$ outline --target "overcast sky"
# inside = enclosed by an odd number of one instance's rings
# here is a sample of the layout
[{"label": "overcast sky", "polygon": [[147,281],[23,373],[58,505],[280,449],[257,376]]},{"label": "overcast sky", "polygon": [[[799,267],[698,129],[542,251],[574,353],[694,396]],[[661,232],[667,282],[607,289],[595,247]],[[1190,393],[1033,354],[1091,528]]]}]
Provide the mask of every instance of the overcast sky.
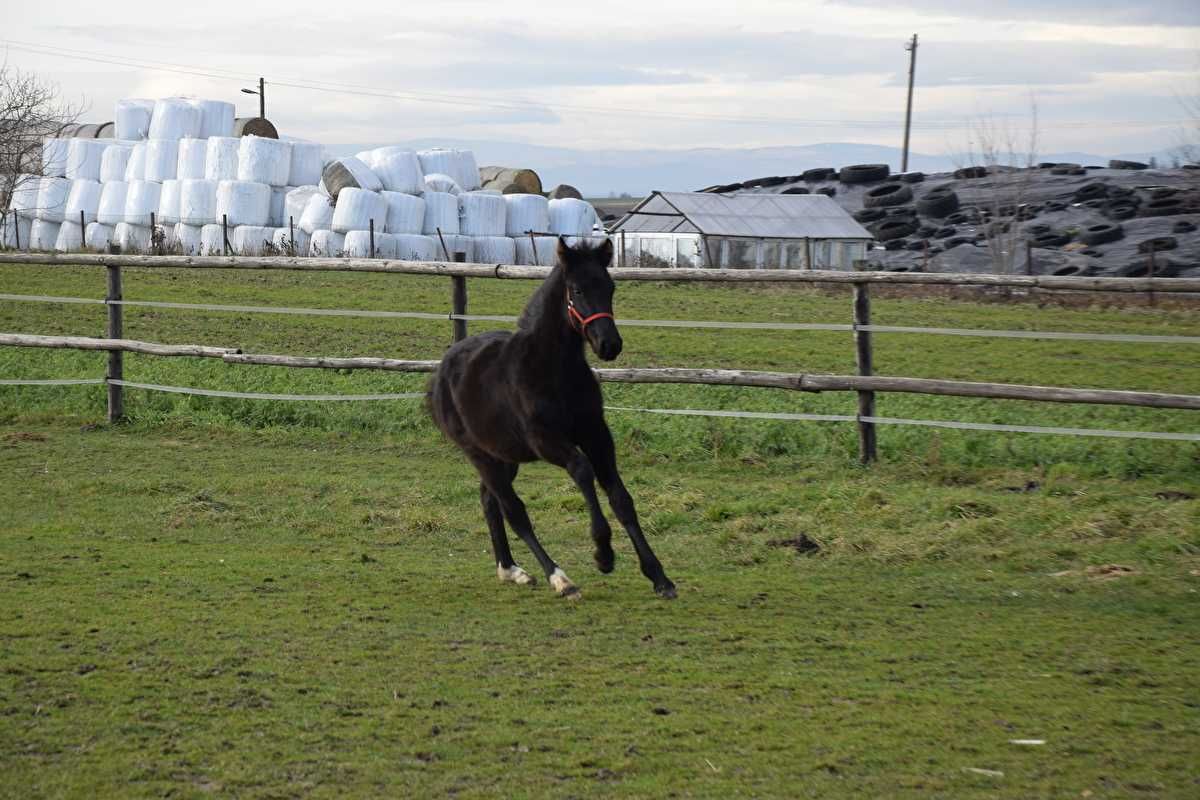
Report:
[{"label": "overcast sky", "polygon": [[1200,0],[741,0],[737,3],[615,1],[594,4],[506,1],[260,3],[207,0],[188,10],[140,0],[108,0],[104,2],[10,3],[0,15],[9,64],[34,71],[58,83],[66,96],[90,102],[89,121],[110,120],[116,99],[181,94],[235,100],[241,116],[256,113],[257,98],[238,92],[262,74],[267,78],[268,115],[283,133],[329,143],[377,143],[441,136],[581,147],[640,148],[749,147],[844,141],[899,145],[904,109],[908,35],[919,33],[913,150],[936,155],[965,149],[967,120],[989,115],[1016,129],[1028,124],[1031,97],[1036,98],[1042,151],[1084,150],[1104,154],[1158,149],[1176,144],[1185,115],[1179,98],[1200,95]]}]

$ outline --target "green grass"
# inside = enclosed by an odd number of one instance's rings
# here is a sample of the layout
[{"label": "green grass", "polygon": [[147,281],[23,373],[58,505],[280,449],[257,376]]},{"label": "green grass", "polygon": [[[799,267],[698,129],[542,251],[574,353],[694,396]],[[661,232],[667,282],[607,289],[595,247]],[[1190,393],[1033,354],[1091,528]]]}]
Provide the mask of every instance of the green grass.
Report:
[{"label": "green grass", "polygon": [[[592,570],[584,504],[566,476],[542,464],[524,468],[517,484],[544,543],[584,592],[580,603],[559,600],[546,588],[497,584],[471,468],[432,429],[417,403],[259,403],[127,391],[131,423],[104,427],[100,387],[0,390],[0,748],[0,797],[1022,797],[1194,797],[1197,793],[1200,541],[1200,449],[1194,444],[881,428],[881,464],[857,467],[853,426],[611,415],[624,474],[652,542],[681,593],[675,602],[657,600],[621,536],[616,573]],[[887,374],[1200,393],[1194,347],[877,336],[876,363]],[[434,358],[447,344],[447,324],[127,309],[127,337],[233,346],[256,352]],[[359,275],[124,272],[128,299],[445,311],[446,281]],[[626,328],[625,364],[852,372],[847,334],[716,332]],[[1200,335],[1195,313],[878,300],[878,323]],[[849,299],[804,290],[621,285],[617,313],[625,317],[846,322]],[[212,361],[127,356],[128,379],[211,388],[306,393],[397,391],[422,386],[420,376],[236,367]],[[881,415],[1195,432],[1195,413],[883,395]],[[853,397],[699,387],[605,385],[609,404],[852,413]],[[0,331],[100,335],[103,308],[0,302]],[[103,354],[0,349],[0,378],[102,376]],[[0,292],[102,296],[103,274],[86,269],[0,267]],[[470,282],[472,312],[514,313],[531,283]],[[1134,573],[1106,581],[1087,570],[1103,564],[1129,565]]]}]

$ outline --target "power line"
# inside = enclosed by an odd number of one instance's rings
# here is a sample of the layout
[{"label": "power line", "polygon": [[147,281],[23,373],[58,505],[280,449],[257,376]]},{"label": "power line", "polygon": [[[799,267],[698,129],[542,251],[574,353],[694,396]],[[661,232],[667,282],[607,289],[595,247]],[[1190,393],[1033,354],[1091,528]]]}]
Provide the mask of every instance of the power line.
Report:
[{"label": "power line", "polygon": [[[897,123],[891,119],[824,119],[713,114],[563,103],[549,103],[529,98],[502,99],[407,89],[397,90],[380,90],[358,84],[340,83],[308,78],[272,77],[272,85],[294,89],[404,101],[411,101],[510,111],[527,111],[533,108],[667,119],[746,124],[767,124],[817,128],[867,128],[890,129]],[[239,82],[255,79],[247,73],[144,59],[139,59],[3,38],[0,42],[11,48],[40,55],[74,59],[144,70],[167,72]],[[934,119],[915,124],[916,128],[923,130],[960,130],[969,126],[966,116],[956,119]],[[1107,120],[1102,123],[1110,127],[1151,127],[1180,124],[1183,120]],[[1097,121],[1066,120],[1055,123],[1041,123],[1041,128],[1080,128],[1096,126]]]}]

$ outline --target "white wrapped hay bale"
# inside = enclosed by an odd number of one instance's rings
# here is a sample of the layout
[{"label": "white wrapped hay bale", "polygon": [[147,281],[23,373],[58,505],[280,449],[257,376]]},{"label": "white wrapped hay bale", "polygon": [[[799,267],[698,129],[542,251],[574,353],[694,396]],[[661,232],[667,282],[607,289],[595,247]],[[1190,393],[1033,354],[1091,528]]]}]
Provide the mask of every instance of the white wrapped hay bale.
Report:
[{"label": "white wrapped hay bale", "polygon": [[510,194],[502,196],[507,208],[505,234],[511,237],[521,236],[531,231],[535,233],[545,233],[550,231],[549,212],[549,201],[541,195],[527,194]]},{"label": "white wrapped hay bale", "polygon": [[217,222],[216,205],[217,181],[189,179],[179,182],[179,222],[188,225],[201,226]]},{"label": "white wrapped hay bale", "polygon": [[216,220],[220,222],[224,218],[230,228],[245,225],[264,227],[269,219],[271,193],[270,187],[263,183],[239,180],[233,181],[225,180],[218,183],[216,197]]},{"label": "white wrapped hay bale", "polygon": [[550,232],[566,236],[585,236],[590,235],[598,218],[593,207],[585,201],[572,198],[549,200]]},{"label": "white wrapped hay bale", "polygon": [[396,191],[384,191],[380,193],[387,205],[387,210],[385,230],[389,233],[398,234],[420,234],[423,230],[425,210],[425,201],[420,197]]},{"label": "white wrapped hay bale", "polygon": [[[345,233],[342,249],[345,256],[351,258],[385,258],[394,257],[395,249],[394,237],[381,233],[375,235],[375,252],[371,248],[371,235],[369,231],[359,230],[353,230]],[[385,255],[380,251],[386,237],[387,241],[386,249],[390,249],[393,255]]]},{"label": "white wrapped hay bale", "polygon": [[344,246],[344,235],[330,230],[319,230],[311,234],[309,252],[310,256],[323,257],[341,257]]},{"label": "white wrapped hay bale", "polygon": [[383,187],[379,179],[365,162],[355,157],[343,157],[329,162],[323,169],[321,184],[330,197],[336,199],[343,188],[358,188],[370,191],[380,191]]},{"label": "white wrapped hay bale", "polygon": [[515,240],[510,237],[472,237],[471,260],[476,263],[495,264],[516,264]]},{"label": "white wrapped hay bale", "polygon": [[158,223],[174,225],[180,222],[180,204],[181,182],[177,180],[167,180],[162,183],[160,194],[158,213],[156,219]]},{"label": "white wrapped hay bale", "polygon": [[293,141],[290,145],[290,162],[288,183],[294,186],[313,185],[320,183],[324,161],[323,149],[321,145],[316,143]]},{"label": "white wrapped hay bale", "polygon": [[62,177],[44,177],[39,181],[36,218],[49,222],[62,223],[68,199],[72,186],[72,181]]},{"label": "white wrapped hay bale", "polygon": [[422,170],[425,174],[440,173],[448,175],[455,180],[464,191],[473,191],[481,187],[478,165],[472,151],[466,150],[442,149],[419,150],[418,156]]},{"label": "white wrapped hay bale", "polygon": [[285,212],[286,196],[291,189],[288,187],[271,187],[271,194],[270,207],[267,226],[274,227],[280,227],[287,223]]},{"label": "white wrapped hay bale", "polygon": [[420,162],[415,152],[399,147],[385,147],[371,151],[372,159],[369,164],[386,190],[411,194],[422,194],[425,190],[424,174],[421,168]]},{"label": "white wrapped hay bale", "polygon": [[156,101],[151,117],[147,139],[178,140],[184,138],[200,138],[202,121],[200,111],[188,98],[166,98]]},{"label": "white wrapped hay bale", "polygon": [[274,233],[274,228],[261,226],[243,225],[233,229],[230,235],[230,242],[235,255],[264,255],[273,250],[272,238]]},{"label": "white wrapped hay bale", "polygon": [[204,179],[206,175],[208,141],[204,139],[192,138],[187,138],[179,141],[178,146],[178,158],[175,178],[180,179]]},{"label": "white wrapped hay bale", "polygon": [[185,224],[181,222],[174,225],[174,240],[181,255],[198,255],[203,254],[202,243],[202,226]]},{"label": "white wrapped hay bale", "polygon": [[119,140],[139,140],[147,138],[156,101],[145,99],[122,99],[116,103],[114,110],[114,126],[115,138]]},{"label": "white wrapped hay bale", "polygon": [[557,236],[523,236],[514,238],[516,261],[517,265],[553,266],[556,262]]},{"label": "white wrapped hay bale", "polygon": [[32,219],[36,214],[41,181],[41,177],[28,173],[24,173],[17,176],[16,180],[10,184],[6,182],[5,187],[11,186],[11,194],[9,202],[9,209],[21,217],[27,219]]},{"label": "white wrapped hay bale", "polygon": [[502,196],[478,192],[467,192],[458,196],[460,221],[459,232],[469,236],[500,236],[506,234],[506,216],[507,204]]},{"label": "white wrapped hay bale", "polygon": [[212,181],[229,180],[236,180],[238,175],[238,159],[240,139],[231,137],[214,137],[207,140],[204,178]]},{"label": "white wrapped hay bale", "polygon": [[396,250],[395,258],[408,261],[432,261],[437,260],[438,248],[434,237],[422,235],[394,234]]},{"label": "white wrapped hay bale", "polygon": [[47,177],[65,177],[69,153],[70,139],[47,137],[42,140],[42,176]]},{"label": "white wrapped hay bale", "polygon": [[285,225],[290,219],[295,226],[299,227],[304,212],[311,197],[316,196],[324,196],[317,186],[299,186],[297,187],[289,187],[284,200],[283,222]]},{"label": "white wrapped hay bale", "polygon": [[146,253],[150,251],[152,242],[150,229],[148,226],[136,225],[122,222],[115,226],[113,234],[114,241],[122,253]]},{"label": "white wrapped hay bale", "polygon": [[26,249],[40,251],[50,251],[55,249],[60,223],[39,219],[35,219],[31,222]]},{"label": "white wrapped hay bale", "polygon": [[436,234],[439,230],[443,234],[456,234],[460,233],[458,199],[455,195],[442,192],[428,191],[422,196],[425,203],[425,212],[422,233],[426,235]]},{"label": "white wrapped hay bale", "polygon": [[303,256],[309,254],[310,244],[310,236],[297,226],[291,229],[287,227],[281,227],[274,230],[272,237],[272,243],[277,253],[284,255]]},{"label": "white wrapped hay bale", "polygon": [[108,225],[98,222],[94,222],[87,225],[84,236],[84,247],[93,252],[104,253],[109,252],[111,244],[115,241],[113,226]]},{"label": "white wrapped hay bale", "polygon": [[84,231],[79,222],[65,222],[60,225],[53,250],[60,252],[77,252],[83,247],[83,235]]},{"label": "white wrapped hay bale", "polygon": [[356,230],[368,230],[373,219],[375,229],[380,232],[384,232],[388,211],[387,204],[383,197],[376,192],[354,187],[347,187],[342,189],[337,198],[332,219],[332,229],[340,234]]},{"label": "white wrapped hay bale", "polygon": [[123,181],[132,150],[131,146],[120,144],[113,144],[104,150],[101,161],[101,166],[99,180],[105,183],[112,181]]},{"label": "white wrapped hay bale", "polygon": [[101,139],[73,138],[69,140],[65,176],[69,179],[74,180],[83,179],[96,181],[100,180],[101,166],[104,153],[110,145],[110,141]]},{"label": "white wrapped hay bale", "polygon": [[237,180],[262,183],[274,186],[287,186],[291,159],[290,144],[276,139],[254,136],[243,136],[239,144]]},{"label": "white wrapped hay bale", "polygon": [[140,180],[129,182],[124,211],[124,222],[136,227],[148,227],[151,223],[151,214],[157,214],[160,198],[161,184],[152,181]]},{"label": "white wrapped hay bale", "polygon": [[111,181],[103,184],[97,212],[97,221],[106,225],[116,225],[124,220],[125,207],[128,189],[128,184],[124,181]]},{"label": "white wrapped hay bale", "polygon": [[160,183],[163,181],[176,178],[179,153],[179,140],[165,139],[151,139],[145,143],[145,163],[144,180]]},{"label": "white wrapped hay bale", "polygon": [[440,173],[425,174],[423,181],[424,185],[424,190],[430,192],[439,192],[457,195],[461,194],[463,190],[456,180],[448,175]]},{"label": "white wrapped hay bale", "polygon": [[200,255],[225,255],[224,238],[225,232],[223,226],[218,224],[204,224],[201,229]]},{"label": "white wrapped hay bale", "polygon": [[2,219],[0,233],[0,246],[13,249],[28,249],[32,220],[10,213]]},{"label": "white wrapped hay bale", "polygon": [[300,218],[300,228],[312,236],[318,231],[325,230],[332,230],[332,223],[334,212],[334,205],[330,198],[323,193],[318,193],[310,197]]},{"label": "white wrapped hay bale", "polygon": [[461,234],[444,234],[440,237],[433,234],[436,247],[436,260],[451,262],[455,261],[455,253],[463,253],[467,262],[473,262],[474,248],[472,238]]},{"label": "white wrapped hay bale", "polygon": [[195,108],[199,118],[199,131],[197,137],[204,139],[215,136],[226,137],[233,135],[235,120],[235,104],[223,101],[194,99],[190,101]]},{"label": "white wrapped hay bale", "polygon": [[124,182],[128,183],[137,180],[143,180],[145,175],[146,153],[146,142],[138,142],[132,147],[131,152],[126,164],[126,168],[124,176]]},{"label": "white wrapped hay bale", "polygon": [[102,192],[102,186],[97,180],[73,180],[66,204],[64,215],[64,219],[78,225],[82,212],[85,223],[95,222]]}]

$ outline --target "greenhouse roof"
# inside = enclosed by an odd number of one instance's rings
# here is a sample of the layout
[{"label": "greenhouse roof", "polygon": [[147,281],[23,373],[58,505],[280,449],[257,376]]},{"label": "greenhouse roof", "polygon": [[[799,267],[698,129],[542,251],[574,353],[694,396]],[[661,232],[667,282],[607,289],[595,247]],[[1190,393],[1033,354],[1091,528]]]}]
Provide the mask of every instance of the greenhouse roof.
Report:
[{"label": "greenhouse roof", "polygon": [[657,233],[697,233],[705,235],[792,239],[873,239],[872,235],[830,197],[822,194],[799,195],[761,194],[724,195],[708,193],[653,192],[617,223],[613,231]]}]

